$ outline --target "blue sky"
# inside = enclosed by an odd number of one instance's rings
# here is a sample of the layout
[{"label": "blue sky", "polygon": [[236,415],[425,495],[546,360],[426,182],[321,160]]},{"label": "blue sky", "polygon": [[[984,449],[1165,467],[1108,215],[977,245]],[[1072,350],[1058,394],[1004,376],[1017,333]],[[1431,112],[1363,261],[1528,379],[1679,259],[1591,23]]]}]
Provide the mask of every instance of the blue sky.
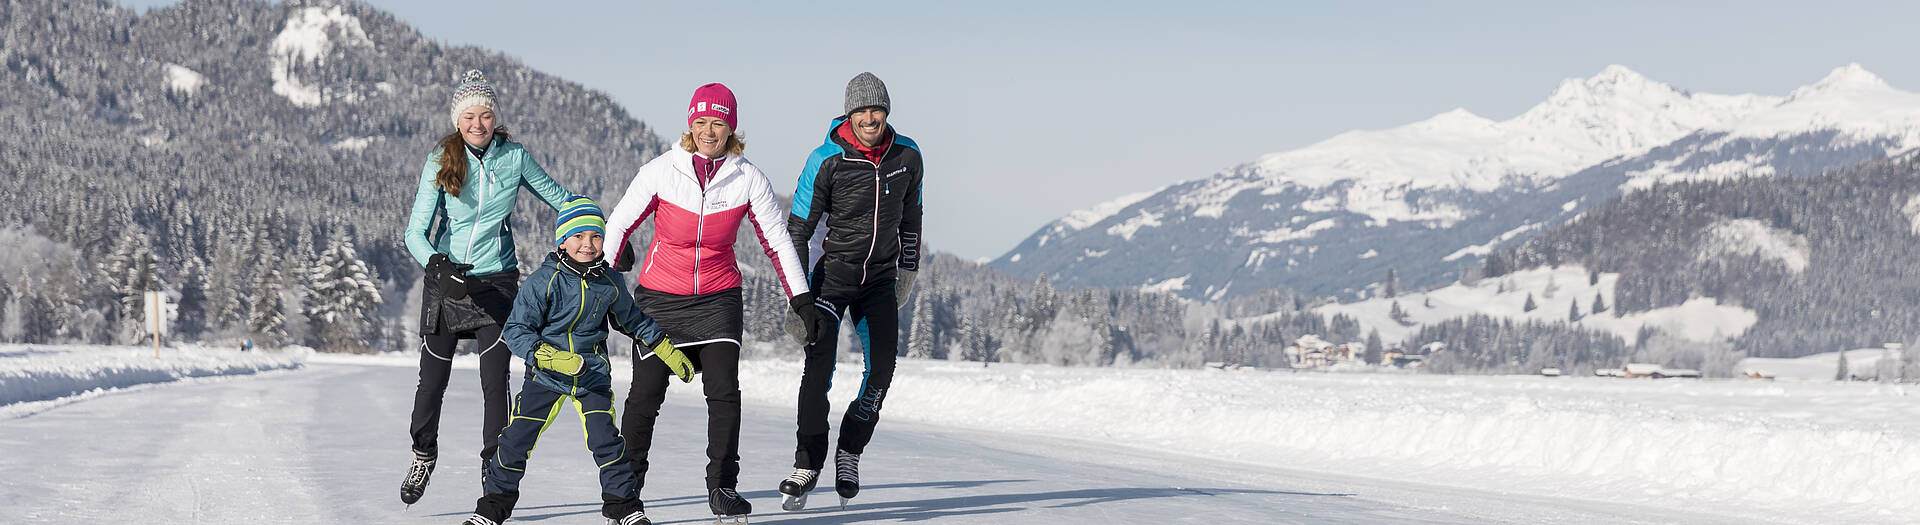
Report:
[{"label": "blue sky", "polygon": [[[527,2],[473,0],[462,2],[370,1],[443,43],[480,46],[519,58],[534,67],[608,93],[637,117],[670,134],[684,129],[685,104],[694,87],[717,80],[738,94],[748,157],[766,171],[779,191],[790,192],[807,152],[822,140],[827,120],[839,113],[845,82],[860,71],[873,71],[890,86],[896,128],[921,143],[927,163],[925,237],[932,248],[971,258],[998,256],[1055,217],[1130,193],[1206,176],[1264,154],[1305,146],[1347,130],[1394,127],[1458,107],[1501,121],[1540,101],[1564,78],[1591,76],[1610,64],[1622,64],[1654,79],[1698,92],[1783,94],[1851,61],[1860,63],[1901,89],[1920,90],[1920,2],[1324,2],[890,2],[553,2],[532,9]],[[141,7],[174,3],[122,0]]]}]

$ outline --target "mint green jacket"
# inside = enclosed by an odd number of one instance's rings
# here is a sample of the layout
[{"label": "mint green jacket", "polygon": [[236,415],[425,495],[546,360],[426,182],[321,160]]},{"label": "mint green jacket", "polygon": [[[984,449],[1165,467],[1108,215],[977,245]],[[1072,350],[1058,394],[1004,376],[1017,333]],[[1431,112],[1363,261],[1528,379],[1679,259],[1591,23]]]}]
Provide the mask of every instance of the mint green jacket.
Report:
[{"label": "mint green jacket", "polygon": [[475,159],[468,150],[468,175],[459,197],[455,198],[440,189],[436,181],[440,152],[432,153],[425,163],[405,234],[406,245],[411,256],[424,267],[433,253],[445,253],[453,262],[474,265],[469,274],[483,275],[517,268],[510,218],[520,188],[525,187],[557,211],[571,193],[552,179],[520,144],[496,137],[482,159]]}]

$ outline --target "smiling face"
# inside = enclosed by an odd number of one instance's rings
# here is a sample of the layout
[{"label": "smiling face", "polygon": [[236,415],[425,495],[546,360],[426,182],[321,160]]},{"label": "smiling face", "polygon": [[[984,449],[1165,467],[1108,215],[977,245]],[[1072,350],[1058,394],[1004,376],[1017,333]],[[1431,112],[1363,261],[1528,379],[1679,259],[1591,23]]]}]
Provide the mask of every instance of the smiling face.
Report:
[{"label": "smiling face", "polygon": [[561,243],[560,250],[576,262],[587,263],[599,259],[602,255],[604,239],[602,234],[597,231],[588,230],[576,233],[566,239]]},{"label": "smiling face", "polygon": [[859,109],[849,114],[848,118],[853,134],[864,146],[871,147],[877,146],[884,136],[886,128],[887,111],[876,106]]},{"label": "smiling face", "polygon": [[476,105],[462,110],[459,116],[457,127],[462,137],[467,144],[476,148],[485,147],[491,142],[496,124],[496,117],[494,111],[484,106]]},{"label": "smiling face", "polygon": [[728,144],[733,129],[721,118],[708,116],[703,116],[694,120],[689,129],[697,153],[710,159],[723,157],[726,153]]}]

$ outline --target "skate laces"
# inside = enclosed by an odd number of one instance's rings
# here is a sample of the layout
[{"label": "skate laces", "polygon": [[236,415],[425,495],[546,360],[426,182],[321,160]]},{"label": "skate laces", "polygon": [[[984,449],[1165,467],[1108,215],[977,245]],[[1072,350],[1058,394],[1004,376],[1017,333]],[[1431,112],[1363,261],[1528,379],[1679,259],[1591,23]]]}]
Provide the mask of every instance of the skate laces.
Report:
[{"label": "skate laces", "polygon": [[836,463],[837,471],[836,476],[838,480],[854,482],[857,483],[859,479],[857,471],[859,459],[859,454],[855,454],[843,451],[839,451],[836,455]]},{"label": "skate laces", "polygon": [[462,525],[498,525],[496,522],[479,514],[474,514],[467,519]]},{"label": "skate laces", "polygon": [[817,471],[802,468],[798,468],[786,478],[786,481],[794,483],[803,486],[811,482],[817,475]]},{"label": "skate laces", "polygon": [[730,500],[734,500],[741,499],[736,489],[730,488],[717,488],[716,491],[722,496]]},{"label": "skate laces", "polygon": [[645,523],[649,523],[648,517],[645,515],[644,511],[635,511],[618,520],[620,525],[636,525]]},{"label": "skate laces", "polygon": [[410,486],[420,486],[425,484],[426,480],[434,466],[435,460],[431,459],[424,459],[416,457],[409,470],[406,480],[406,484]]}]

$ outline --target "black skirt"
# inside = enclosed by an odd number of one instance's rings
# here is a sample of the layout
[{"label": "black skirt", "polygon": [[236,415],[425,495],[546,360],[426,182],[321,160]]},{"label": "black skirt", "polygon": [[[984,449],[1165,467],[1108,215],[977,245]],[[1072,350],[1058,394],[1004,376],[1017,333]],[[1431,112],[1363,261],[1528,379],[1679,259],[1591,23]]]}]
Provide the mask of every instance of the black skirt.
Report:
[{"label": "black skirt", "polygon": [[676,295],[636,286],[635,297],[636,304],[662,327],[678,348],[721,341],[725,341],[740,345],[743,329],[743,307],[741,289],[737,287],[722,291],[698,295]]},{"label": "black skirt", "polygon": [[441,334],[443,330],[458,334],[469,332],[481,327],[492,325],[504,325],[512,309],[520,282],[520,273],[517,269],[490,274],[470,276],[467,297],[457,300],[446,298],[435,279],[425,277],[421,307],[420,336]]}]

